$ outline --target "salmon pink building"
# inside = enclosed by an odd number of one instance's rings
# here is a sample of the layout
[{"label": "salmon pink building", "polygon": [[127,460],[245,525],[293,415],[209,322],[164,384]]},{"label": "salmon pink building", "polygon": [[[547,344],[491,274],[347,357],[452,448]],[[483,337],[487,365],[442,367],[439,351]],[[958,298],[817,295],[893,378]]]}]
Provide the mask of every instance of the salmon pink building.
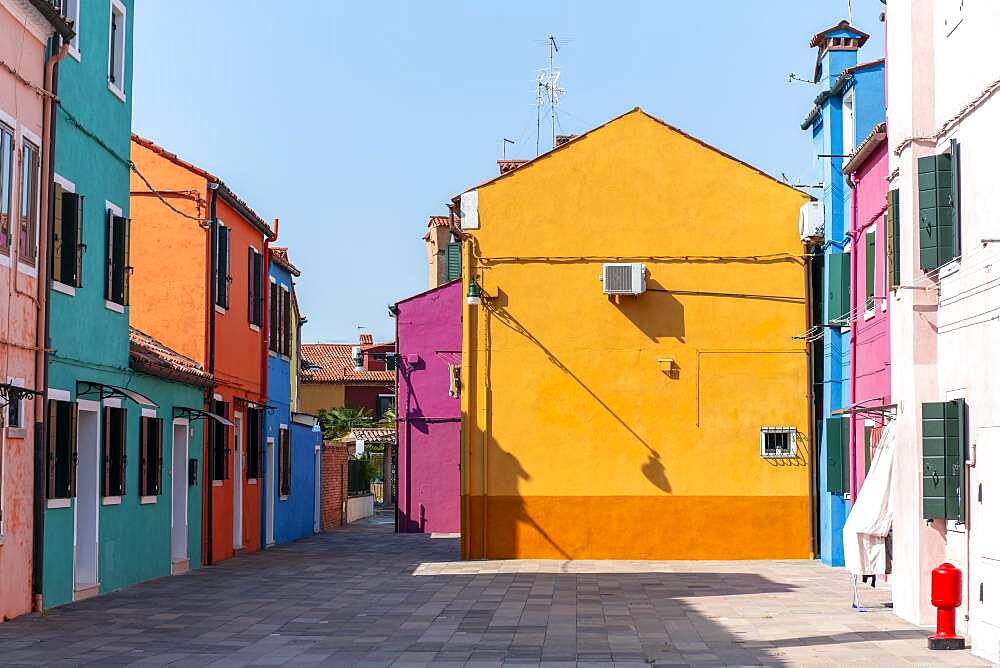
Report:
[{"label": "salmon pink building", "polygon": [[857,493],[869,470],[877,437],[889,411],[891,389],[890,374],[891,365],[889,319],[891,306],[888,294],[898,283],[898,263],[894,262],[898,232],[894,235],[887,204],[888,160],[885,123],[879,123],[857,148],[843,170],[851,190],[851,238],[855,251],[851,254],[850,325],[851,329],[850,420],[850,486],[852,498],[857,498]]},{"label": "salmon pink building", "polygon": [[398,494],[397,527],[400,532],[451,533],[461,531],[459,462],[460,458],[461,416],[459,379],[462,340],[461,317],[462,304],[461,281],[455,280],[399,302],[394,307],[397,329],[398,370],[397,374],[398,422]]},{"label": "salmon pink building", "polygon": [[182,159],[149,140],[132,135],[132,159],[148,183],[133,174],[131,196],[132,228],[131,258],[134,271],[131,311],[132,324],[204,366],[215,378],[215,387],[205,393],[204,407],[191,417],[205,421],[203,489],[204,562],[209,564],[232,557],[236,552],[260,550],[267,355],[266,323],[267,245],[274,237],[271,228],[218,177]]},{"label": "salmon pink building", "polygon": [[47,303],[44,260],[47,249],[44,221],[48,213],[43,176],[51,163],[49,114],[52,75],[57,61],[49,47],[49,38],[55,33],[67,41],[73,38],[72,26],[46,2],[0,0],[0,60],[7,66],[0,69],[0,314],[0,424],[0,620],[30,611],[32,598],[32,545],[34,522],[33,490],[36,441],[34,437],[35,425],[42,415],[38,392],[43,389],[42,372],[44,365],[44,314]]}]

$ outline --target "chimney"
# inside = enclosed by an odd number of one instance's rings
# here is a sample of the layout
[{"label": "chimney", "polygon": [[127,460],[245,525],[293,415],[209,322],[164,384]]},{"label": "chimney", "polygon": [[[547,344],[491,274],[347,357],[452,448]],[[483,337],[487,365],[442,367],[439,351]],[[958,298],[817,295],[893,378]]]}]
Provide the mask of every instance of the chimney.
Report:
[{"label": "chimney", "polygon": [[857,64],[857,51],[869,40],[869,35],[853,27],[846,21],[840,21],[837,25],[814,35],[810,41],[808,46],[817,48],[817,57],[814,75],[814,81],[818,83],[822,78],[828,78],[831,82],[846,68]]},{"label": "chimney", "polygon": [[362,333],[359,338],[359,342],[361,346],[369,346],[373,345],[373,335],[368,333]]},{"label": "chimney", "polygon": [[577,137],[577,135],[556,135],[555,147],[559,147]]},{"label": "chimney", "polygon": [[503,159],[497,161],[499,168],[499,173],[502,175],[514,170],[518,168],[529,161],[526,160]]},{"label": "chimney", "polygon": [[446,266],[445,257],[446,249],[451,233],[451,221],[448,215],[432,215],[429,220],[427,232],[424,236],[428,262],[428,275],[429,283],[428,287],[432,289],[446,283]]}]

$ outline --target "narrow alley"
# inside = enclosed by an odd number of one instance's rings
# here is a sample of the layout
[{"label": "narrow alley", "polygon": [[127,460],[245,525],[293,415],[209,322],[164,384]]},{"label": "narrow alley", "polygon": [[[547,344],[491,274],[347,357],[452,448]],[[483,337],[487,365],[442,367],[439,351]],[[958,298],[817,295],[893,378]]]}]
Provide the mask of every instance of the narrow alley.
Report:
[{"label": "narrow alley", "polygon": [[0,664],[62,666],[410,665],[591,664],[640,665],[942,665],[987,665],[965,652],[929,652],[924,631],[906,624],[884,606],[884,590],[862,592],[868,613],[852,612],[847,576],[813,561],[684,562],[514,561],[459,562],[457,539],[393,533],[391,515],[380,514],[368,522],[235,559],[179,577],[161,578],[117,592],[0,624]]}]

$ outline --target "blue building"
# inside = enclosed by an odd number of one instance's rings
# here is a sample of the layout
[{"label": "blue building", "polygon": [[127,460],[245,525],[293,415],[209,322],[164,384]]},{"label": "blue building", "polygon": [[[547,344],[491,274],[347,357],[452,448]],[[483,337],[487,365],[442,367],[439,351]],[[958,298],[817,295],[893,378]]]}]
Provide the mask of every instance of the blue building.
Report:
[{"label": "blue building", "polygon": [[266,490],[262,498],[263,509],[262,538],[265,546],[290,542],[318,531],[320,451],[321,438],[316,417],[296,412],[298,373],[296,348],[300,339],[298,330],[302,321],[295,304],[294,279],[301,273],[288,259],[287,248],[269,248],[268,259],[269,288],[267,406],[265,417],[266,452],[264,465]]},{"label": "blue building", "polygon": [[824,226],[822,238],[817,237],[813,249],[814,320],[823,333],[813,343],[816,432],[819,443],[817,475],[819,544],[819,555],[824,564],[843,566],[842,530],[850,505],[848,426],[846,414],[850,409],[850,307],[851,245],[849,234],[851,226],[850,191],[842,171],[849,156],[874,127],[885,120],[884,59],[859,62],[858,52],[868,39],[868,35],[843,22],[814,36],[809,45],[818,49],[814,78],[819,87],[819,93],[801,128],[812,133],[815,156],[822,168]]}]

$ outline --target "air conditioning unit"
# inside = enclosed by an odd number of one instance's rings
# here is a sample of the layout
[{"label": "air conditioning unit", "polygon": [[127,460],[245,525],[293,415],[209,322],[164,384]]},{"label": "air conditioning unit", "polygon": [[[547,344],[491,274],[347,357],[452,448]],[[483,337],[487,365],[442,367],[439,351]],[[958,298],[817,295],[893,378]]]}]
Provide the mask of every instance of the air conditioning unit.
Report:
[{"label": "air conditioning unit", "polygon": [[822,202],[814,201],[805,204],[800,208],[799,221],[799,231],[801,240],[805,242],[823,238],[825,233],[825,227],[824,210]]},{"label": "air conditioning unit", "polygon": [[609,263],[603,265],[602,278],[604,294],[613,295],[638,295],[646,292],[645,277],[645,265],[641,263]]}]

